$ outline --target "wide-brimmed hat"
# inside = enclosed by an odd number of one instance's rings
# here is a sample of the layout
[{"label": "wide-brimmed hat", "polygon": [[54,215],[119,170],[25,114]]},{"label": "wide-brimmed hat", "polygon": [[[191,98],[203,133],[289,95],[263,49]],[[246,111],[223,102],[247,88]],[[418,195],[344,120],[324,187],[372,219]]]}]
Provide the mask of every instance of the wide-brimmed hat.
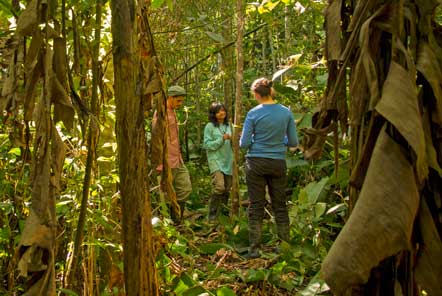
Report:
[{"label": "wide-brimmed hat", "polygon": [[183,87],[176,85],[175,85],[170,87],[169,86],[167,95],[170,97],[181,96],[186,96],[186,91]]}]

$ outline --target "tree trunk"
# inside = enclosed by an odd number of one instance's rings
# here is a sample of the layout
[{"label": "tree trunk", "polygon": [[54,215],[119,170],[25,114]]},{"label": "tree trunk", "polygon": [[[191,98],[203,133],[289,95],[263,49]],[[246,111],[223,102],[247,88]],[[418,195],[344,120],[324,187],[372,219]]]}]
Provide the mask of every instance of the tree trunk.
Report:
[{"label": "tree trunk", "polygon": [[[233,111],[233,100],[234,78],[234,73],[233,69],[234,63],[233,64],[234,52],[234,48],[230,46],[222,48],[221,53],[222,59],[221,68],[224,74],[223,77],[224,103],[230,116],[234,114]],[[222,30],[222,34],[225,41],[231,40],[232,36],[232,19],[230,11],[226,9],[225,11],[226,26],[227,28]]]},{"label": "tree trunk", "polygon": [[239,183],[238,166],[240,153],[239,152],[239,142],[241,122],[242,120],[242,94],[243,72],[244,68],[243,45],[244,23],[244,7],[243,0],[237,0],[236,4],[237,22],[237,37],[236,48],[237,58],[236,81],[235,113],[233,135],[233,141],[232,139],[234,157],[233,164],[233,173],[232,196],[232,215],[238,215],[239,211]]},{"label": "tree trunk", "polygon": [[141,295],[158,295],[158,288],[156,272],[154,267],[155,259],[153,247],[150,202],[148,192],[148,186],[146,142],[144,123],[144,101],[141,94],[136,94],[139,69],[139,56],[137,40],[137,21],[135,2],[131,0],[111,0],[114,71],[115,79],[114,83],[116,103],[116,129],[118,149],[118,157],[120,181],[120,190],[122,202],[122,220],[123,237],[124,271],[126,294],[130,296]]}]

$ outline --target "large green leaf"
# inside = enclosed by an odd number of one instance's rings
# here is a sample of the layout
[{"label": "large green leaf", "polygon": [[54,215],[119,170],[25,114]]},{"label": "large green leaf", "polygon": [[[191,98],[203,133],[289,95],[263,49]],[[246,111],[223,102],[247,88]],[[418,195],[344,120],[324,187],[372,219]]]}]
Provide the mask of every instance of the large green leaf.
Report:
[{"label": "large green leaf", "polygon": [[321,193],[324,189],[327,184],[329,177],[324,177],[318,182],[314,182],[310,183],[303,189],[301,190],[303,191],[307,194],[308,198],[308,202],[312,204],[316,203]]},{"label": "large green leaf", "polygon": [[204,288],[200,286],[195,286],[183,292],[181,295],[186,296],[191,296],[208,295],[214,295],[208,291]]},{"label": "large green leaf", "polygon": [[253,269],[249,269],[245,276],[245,281],[248,282],[254,282],[266,280],[269,273],[269,271],[268,270],[258,269],[259,270]]},{"label": "large green leaf", "polygon": [[182,273],[180,277],[174,279],[174,284],[173,288],[174,292],[178,295],[183,295],[184,292],[195,286],[196,283],[195,282],[187,273]]},{"label": "large green leaf", "polygon": [[326,210],[327,204],[323,202],[319,202],[315,204],[315,214],[316,218],[318,218],[322,216],[325,212]]},{"label": "large green leaf", "polygon": [[293,87],[284,85],[277,83],[276,82],[273,86],[275,90],[276,90],[278,94],[288,97],[296,97],[298,94]]},{"label": "large green leaf", "polygon": [[312,127],[312,119],[313,115],[310,113],[295,113],[294,116],[296,123],[297,129],[306,128]]},{"label": "large green leaf", "polygon": [[311,164],[307,161],[306,160],[288,156],[286,159],[286,164],[288,169],[291,169],[297,167],[305,167],[310,165]]},{"label": "large green leaf", "polygon": [[222,287],[216,291],[216,295],[219,296],[234,296],[236,295],[234,291],[231,289],[227,287]]}]

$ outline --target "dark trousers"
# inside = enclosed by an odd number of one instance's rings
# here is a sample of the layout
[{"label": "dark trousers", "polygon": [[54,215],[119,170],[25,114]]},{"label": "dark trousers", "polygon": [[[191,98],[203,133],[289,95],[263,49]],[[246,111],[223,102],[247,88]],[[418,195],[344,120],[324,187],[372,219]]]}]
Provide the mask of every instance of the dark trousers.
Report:
[{"label": "dark trousers", "polygon": [[248,157],[246,160],[246,180],[248,189],[249,203],[248,213],[249,223],[257,224],[261,224],[264,217],[264,210],[266,203],[266,186],[268,187],[268,191],[271,199],[271,204],[276,224],[279,225],[288,225],[289,223],[288,211],[286,202],[287,200],[285,193],[287,180],[286,171],[286,160],[252,157]]}]

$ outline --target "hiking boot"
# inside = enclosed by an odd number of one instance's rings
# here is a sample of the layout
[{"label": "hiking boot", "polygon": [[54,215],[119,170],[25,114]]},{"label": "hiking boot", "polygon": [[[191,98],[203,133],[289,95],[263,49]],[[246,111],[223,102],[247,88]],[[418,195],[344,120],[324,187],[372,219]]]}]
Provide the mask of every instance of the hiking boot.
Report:
[{"label": "hiking boot", "polygon": [[254,221],[249,221],[249,252],[247,256],[248,260],[249,259],[259,258],[261,256],[260,251],[261,240],[262,234],[262,226],[260,222]]},{"label": "hiking boot", "polygon": [[178,205],[180,209],[180,213],[179,214],[175,212],[171,206],[169,207],[170,211],[170,216],[175,225],[178,225],[182,223],[186,200],[177,200]]},{"label": "hiking boot", "polygon": [[217,219],[221,204],[222,199],[222,195],[218,194],[212,194],[211,199],[210,197],[209,204],[208,219],[209,223],[215,223]]},{"label": "hiking boot", "polygon": [[290,241],[290,228],[288,223],[277,223],[277,225],[276,225],[278,237],[282,240],[288,242]]}]

